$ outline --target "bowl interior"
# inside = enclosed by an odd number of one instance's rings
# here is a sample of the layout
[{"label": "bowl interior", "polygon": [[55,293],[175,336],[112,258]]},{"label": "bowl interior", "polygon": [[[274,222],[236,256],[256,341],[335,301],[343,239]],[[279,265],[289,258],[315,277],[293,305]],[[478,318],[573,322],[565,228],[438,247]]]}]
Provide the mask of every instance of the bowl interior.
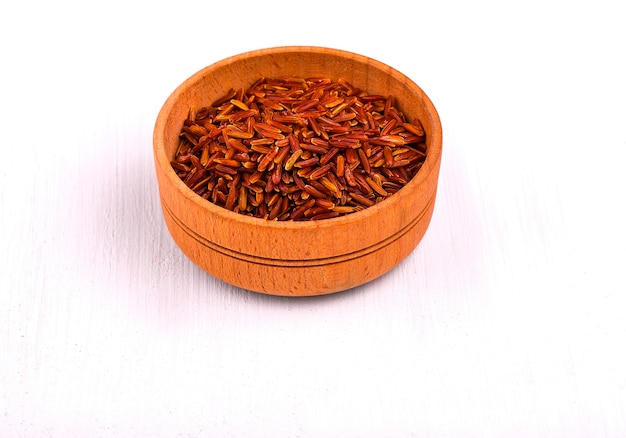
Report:
[{"label": "bowl interior", "polygon": [[166,109],[167,121],[162,144],[168,161],[173,158],[177,147],[177,140],[182,123],[187,116],[191,104],[197,108],[210,105],[230,89],[249,86],[262,77],[323,77],[335,80],[343,79],[371,94],[392,95],[395,99],[395,104],[406,116],[409,121],[418,118],[422,123],[427,134],[427,145],[431,154],[440,152],[431,146],[441,143],[441,130],[438,116],[431,102],[421,89],[411,80],[403,74],[380,62],[360,55],[334,49],[307,47],[283,47],[285,48],[265,49],[224,59],[196,73],[181,85],[172,96]]}]

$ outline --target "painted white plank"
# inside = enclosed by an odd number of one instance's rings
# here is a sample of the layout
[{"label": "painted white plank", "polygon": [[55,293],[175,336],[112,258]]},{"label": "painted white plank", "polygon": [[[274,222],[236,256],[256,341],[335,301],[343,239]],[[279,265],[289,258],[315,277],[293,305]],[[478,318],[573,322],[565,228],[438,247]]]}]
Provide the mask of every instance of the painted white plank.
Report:
[{"label": "painted white plank", "polygon": [[[319,33],[256,32],[253,37],[234,38],[228,21],[205,18],[211,27],[195,32],[178,8],[156,5],[151,10],[118,1],[84,9],[64,2],[31,9],[21,5],[2,6],[0,33],[4,68],[0,73],[0,146],[4,159],[0,174],[0,436],[621,436],[626,432],[626,359],[621,346],[626,332],[624,263],[623,160],[626,87],[621,56],[624,31],[610,2],[595,2],[592,10],[576,4],[563,11],[554,1],[500,9],[486,1],[464,5],[446,2],[419,6],[419,25],[394,25],[393,45],[374,32],[354,40],[354,26],[339,27],[323,13],[275,3],[278,21],[306,14]],[[167,233],[161,217],[151,152],[152,127],[161,104],[178,83],[204,65],[241,51],[283,44],[319,44],[357,51],[391,64],[421,84],[441,113],[445,139],[439,194],[432,224],[419,248],[392,272],[361,288],[327,297],[291,299],[262,296],[226,285],[199,270],[180,253]],[[373,19],[372,11],[336,3],[332,8],[362,24]],[[194,4],[198,17],[229,15],[227,5]],[[383,22],[398,23],[399,1],[375,12]],[[250,29],[253,13],[237,16]],[[24,29],[32,29],[33,39],[23,39]]]}]

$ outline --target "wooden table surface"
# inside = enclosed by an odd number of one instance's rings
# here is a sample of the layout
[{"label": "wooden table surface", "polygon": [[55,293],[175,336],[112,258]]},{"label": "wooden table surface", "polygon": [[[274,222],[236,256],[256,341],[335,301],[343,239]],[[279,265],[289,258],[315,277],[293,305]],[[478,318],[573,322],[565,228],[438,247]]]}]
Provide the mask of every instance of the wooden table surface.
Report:
[{"label": "wooden table surface", "polygon": [[[254,4],[109,2],[37,2],[0,5],[0,143],[3,159],[0,181],[0,437],[14,437],[600,437],[626,436],[626,254],[624,161],[626,146],[626,32],[618,2],[605,0],[567,4],[551,0],[507,5],[495,2],[418,2],[408,11],[405,3],[278,2],[270,0]],[[161,105],[178,84],[202,67],[243,51],[282,45],[319,45],[357,52],[387,63],[410,77],[426,91],[439,111],[444,129],[444,150],[437,203],[431,225],[419,247],[392,272],[362,287],[325,297],[293,299],[265,296],[234,288],[205,274],[186,259],[171,240],[162,220],[152,158],[152,128]]]}]

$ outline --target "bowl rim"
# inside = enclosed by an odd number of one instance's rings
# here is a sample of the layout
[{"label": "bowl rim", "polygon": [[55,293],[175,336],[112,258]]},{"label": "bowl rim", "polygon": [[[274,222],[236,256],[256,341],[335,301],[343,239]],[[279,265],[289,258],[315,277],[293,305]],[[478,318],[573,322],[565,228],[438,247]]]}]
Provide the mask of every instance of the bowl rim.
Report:
[{"label": "bowl rim", "polygon": [[[440,159],[442,152],[443,135],[440,117],[434,105],[426,93],[412,80],[401,72],[378,60],[356,53],[340,49],[317,46],[280,46],[247,51],[223,59],[206,66],[185,79],[169,96],[158,113],[153,134],[153,149],[155,161],[162,171],[162,175],[176,191],[201,208],[223,220],[238,223],[243,226],[259,227],[278,230],[306,230],[331,228],[358,220],[365,220],[369,217],[379,214],[393,203],[399,203],[423,182],[433,172],[438,172]],[[182,94],[212,71],[237,62],[254,57],[287,53],[316,53],[349,58],[358,62],[372,66],[393,76],[414,92],[420,96],[433,129],[427,140],[429,148],[423,165],[418,173],[404,186],[390,197],[381,202],[360,211],[337,217],[316,221],[287,221],[269,220],[236,213],[213,203],[199,196],[180,179],[172,167],[165,151],[164,133],[170,113]]]}]

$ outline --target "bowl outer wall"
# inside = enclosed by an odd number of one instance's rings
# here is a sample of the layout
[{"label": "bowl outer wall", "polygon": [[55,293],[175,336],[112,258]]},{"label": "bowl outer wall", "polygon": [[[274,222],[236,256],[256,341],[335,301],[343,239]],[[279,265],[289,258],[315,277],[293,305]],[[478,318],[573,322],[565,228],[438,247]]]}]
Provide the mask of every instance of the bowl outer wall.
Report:
[{"label": "bowl outer wall", "polygon": [[[405,75],[378,61],[353,53],[332,49],[313,47],[280,47],[249,52],[224,59],[197,72],[181,84],[169,97],[158,115],[154,135],[155,164],[162,204],[187,231],[225,251],[276,260],[314,260],[347,255],[379,244],[405,228],[428,208],[432,208],[436,192],[442,145],[442,131],[439,117],[431,101],[421,89]],[[286,77],[328,77],[334,80],[343,79],[370,93],[394,96],[396,104],[410,121],[419,118],[427,134],[427,157],[421,170],[405,187],[383,202],[360,212],[333,219],[320,221],[290,222],[269,221],[237,214],[206,201],[186,187],[171,167],[170,162],[174,154],[180,130],[191,105],[197,108],[210,105],[230,89],[250,85],[261,77]]]}]

